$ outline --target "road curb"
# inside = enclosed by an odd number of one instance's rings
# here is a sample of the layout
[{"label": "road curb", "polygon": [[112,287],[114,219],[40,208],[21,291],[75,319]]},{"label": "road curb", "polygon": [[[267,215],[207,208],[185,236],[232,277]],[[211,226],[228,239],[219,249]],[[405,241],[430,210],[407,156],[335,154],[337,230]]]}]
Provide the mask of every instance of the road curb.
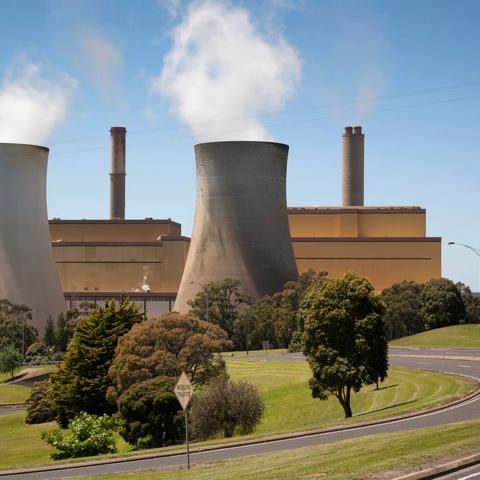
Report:
[{"label": "road curb", "polygon": [[419,354],[407,354],[399,353],[397,354],[389,354],[390,357],[405,358],[411,358],[434,359],[449,360],[472,361],[480,361],[480,356],[473,356],[451,355],[429,354],[425,355]]},{"label": "road curb", "polygon": [[[190,453],[192,454],[259,444],[269,443],[280,440],[286,440],[317,435],[350,430],[391,423],[402,420],[413,418],[427,414],[441,411],[468,401],[480,395],[480,385],[477,389],[464,397],[453,400],[448,403],[385,419],[368,422],[363,422],[345,426],[291,433],[236,442],[212,445],[210,446],[190,448]],[[7,470],[0,470],[0,478],[9,475],[17,475],[31,473],[36,473],[61,470],[66,469],[72,469],[109,464],[124,463],[143,460],[181,456],[186,454],[184,450],[180,451],[176,450],[171,452],[162,452],[140,455],[134,455],[126,457],[110,458],[71,463],[66,463],[55,465],[50,465]]]},{"label": "road curb", "polygon": [[432,480],[436,478],[440,475],[452,473],[477,464],[480,463],[480,453],[461,458],[444,464],[422,470],[398,477],[391,480]]}]

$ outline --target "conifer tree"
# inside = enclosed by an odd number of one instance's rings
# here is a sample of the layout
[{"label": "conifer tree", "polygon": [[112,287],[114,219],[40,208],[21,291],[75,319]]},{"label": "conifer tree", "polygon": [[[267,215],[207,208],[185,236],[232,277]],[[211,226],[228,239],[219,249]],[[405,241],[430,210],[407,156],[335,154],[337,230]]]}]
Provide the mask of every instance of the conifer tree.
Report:
[{"label": "conifer tree", "polygon": [[134,324],[143,318],[136,305],[123,298],[117,307],[114,301],[105,303],[105,307],[97,307],[90,316],[80,320],[76,326],[64,360],[57,371],[51,377],[57,420],[61,426],[66,427],[69,421],[82,411],[93,414],[113,413],[117,406],[106,401],[106,392],[111,383],[108,373],[119,337],[127,333]]},{"label": "conifer tree", "polygon": [[56,332],[53,320],[51,316],[49,316],[47,320],[45,330],[43,342],[44,342],[46,346],[51,347],[56,347],[57,338],[56,337]]}]

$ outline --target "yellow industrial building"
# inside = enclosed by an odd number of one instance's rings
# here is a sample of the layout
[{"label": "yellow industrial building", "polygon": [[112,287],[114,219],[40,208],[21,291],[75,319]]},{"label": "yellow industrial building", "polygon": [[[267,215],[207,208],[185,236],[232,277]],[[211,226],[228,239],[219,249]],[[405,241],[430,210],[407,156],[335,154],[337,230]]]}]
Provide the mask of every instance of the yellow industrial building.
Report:
[{"label": "yellow industrial building", "polygon": [[[181,225],[169,219],[126,220],[116,216],[124,211],[125,143],[125,129],[117,127],[112,128],[111,220],[70,220],[54,219],[49,222],[54,255],[67,304],[72,307],[83,301],[103,301],[110,298],[117,298],[124,292],[151,317],[172,309],[180,283],[191,239],[181,235]],[[341,277],[346,271],[354,271],[370,280],[378,292],[401,280],[413,280],[421,283],[441,276],[441,238],[426,236],[426,210],[416,206],[363,206],[363,135],[360,127],[347,127],[343,138],[344,146],[343,207],[294,207],[287,210],[295,259],[300,273],[310,269],[327,272],[329,278]]]}]

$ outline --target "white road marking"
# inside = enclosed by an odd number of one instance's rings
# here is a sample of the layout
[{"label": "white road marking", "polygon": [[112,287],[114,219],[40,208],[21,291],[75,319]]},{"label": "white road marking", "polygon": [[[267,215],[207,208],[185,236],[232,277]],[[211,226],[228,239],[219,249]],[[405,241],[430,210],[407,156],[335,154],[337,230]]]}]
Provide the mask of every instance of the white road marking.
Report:
[{"label": "white road marking", "polygon": [[465,368],[471,368],[471,366],[469,365],[460,365],[459,363],[458,367]]},{"label": "white road marking", "polygon": [[457,480],[465,480],[473,478],[480,476],[480,472],[475,472],[477,473],[474,473],[470,475],[463,477],[462,477]]}]

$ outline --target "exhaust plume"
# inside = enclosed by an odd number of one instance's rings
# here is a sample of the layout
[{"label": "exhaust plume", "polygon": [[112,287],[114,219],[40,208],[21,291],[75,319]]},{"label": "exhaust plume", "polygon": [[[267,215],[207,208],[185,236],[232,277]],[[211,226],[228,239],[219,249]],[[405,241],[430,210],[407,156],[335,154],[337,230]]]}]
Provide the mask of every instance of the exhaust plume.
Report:
[{"label": "exhaust plume", "polygon": [[13,143],[24,143],[42,145],[47,144],[50,136],[55,128],[65,115],[71,93],[75,86],[75,81],[66,75],[62,75],[57,82],[51,81],[42,76],[42,65],[24,62],[18,72],[5,75],[0,90],[0,142]]},{"label": "exhaust plume", "polygon": [[281,37],[268,39],[256,30],[246,9],[218,1],[194,1],[173,33],[173,46],[165,56],[162,73],[152,81],[152,91],[169,99],[177,116],[191,127],[196,141],[200,142],[224,140],[272,140],[270,134],[258,119],[259,115],[279,109],[293,93],[301,75],[301,61],[296,50]]}]

